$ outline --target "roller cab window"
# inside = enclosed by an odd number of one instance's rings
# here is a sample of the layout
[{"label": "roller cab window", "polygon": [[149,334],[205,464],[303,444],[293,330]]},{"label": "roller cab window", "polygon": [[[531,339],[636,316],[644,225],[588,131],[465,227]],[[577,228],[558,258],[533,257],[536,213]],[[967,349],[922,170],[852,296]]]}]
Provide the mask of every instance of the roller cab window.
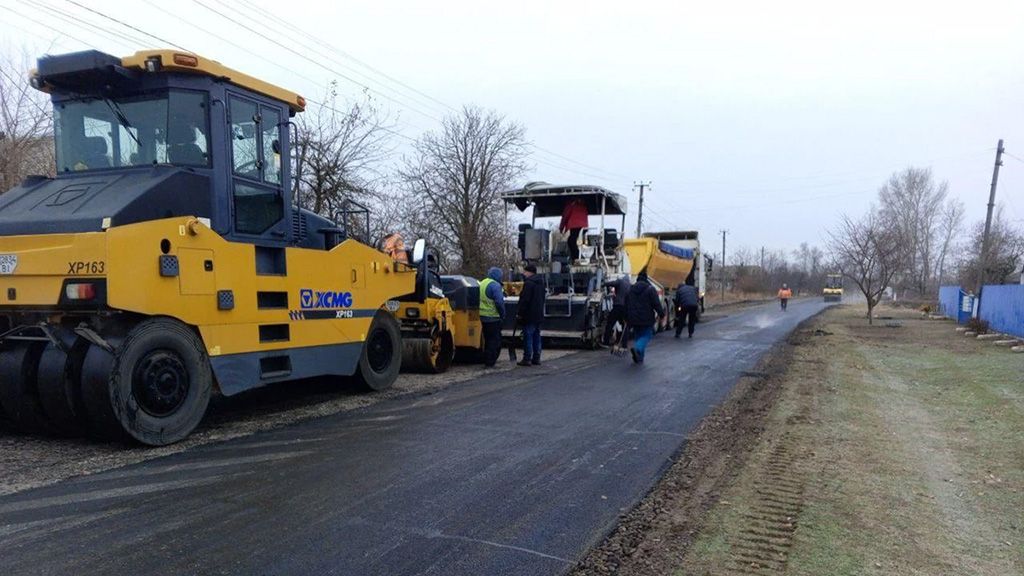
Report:
[{"label": "roller cab window", "polygon": [[281,113],[277,108],[233,95],[229,97],[229,133],[232,162],[235,231],[244,234],[259,235],[266,232],[284,218],[281,163]]},{"label": "roller cab window", "polygon": [[54,119],[57,167],[60,172],[71,172],[161,164],[201,167],[210,167],[208,113],[206,94],[182,90],[170,90],[139,95],[66,100],[56,104]]}]

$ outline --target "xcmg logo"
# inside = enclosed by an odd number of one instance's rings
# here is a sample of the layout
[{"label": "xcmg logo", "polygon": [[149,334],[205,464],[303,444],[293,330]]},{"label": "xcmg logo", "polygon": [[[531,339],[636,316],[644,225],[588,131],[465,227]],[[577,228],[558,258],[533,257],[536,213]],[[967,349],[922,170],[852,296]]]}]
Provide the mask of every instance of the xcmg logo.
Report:
[{"label": "xcmg logo", "polygon": [[312,309],[325,308],[329,309],[344,308],[350,308],[353,304],[353,296],[351,292],[328,291],[315,291],[311,289],[300,289],[300,307],[303,309]]}]

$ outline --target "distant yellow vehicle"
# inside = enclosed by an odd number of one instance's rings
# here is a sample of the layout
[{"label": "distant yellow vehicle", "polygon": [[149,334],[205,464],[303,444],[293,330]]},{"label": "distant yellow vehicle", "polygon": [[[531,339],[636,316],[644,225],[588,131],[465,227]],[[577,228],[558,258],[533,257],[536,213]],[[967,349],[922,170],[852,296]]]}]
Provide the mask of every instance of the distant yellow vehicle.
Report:
[{"label": "distant yellow vehicle", "polygon": [[[132,439],[143,444],[165,445],[185,438],[201,420],[214,390],[228,396],[272,383],[310,377],[349,377],[373,391],[389,387],[399,374],[402,346],[400,328],[390,311],[399,309],[398,298],[415,291],[416,270],[354,239],[350,229],[301,207],[292,189],[290,117],[304,110],[304,98],[190,53],[148,50],[125,58],[89,51],[40,58],[30,85],[51,95],[54,107],[57,177],[32,177],[0,197],[0,414],[24,431]],[[426,250],[417,242],[417,258]]]},{"label": "distant yellow vehicle", "polygon": [[833,273],[827,275],[825,286],[823,289],[823,297],[825,302],[838,302],[842,300],[843,296],[843,278],[841,274]]}]

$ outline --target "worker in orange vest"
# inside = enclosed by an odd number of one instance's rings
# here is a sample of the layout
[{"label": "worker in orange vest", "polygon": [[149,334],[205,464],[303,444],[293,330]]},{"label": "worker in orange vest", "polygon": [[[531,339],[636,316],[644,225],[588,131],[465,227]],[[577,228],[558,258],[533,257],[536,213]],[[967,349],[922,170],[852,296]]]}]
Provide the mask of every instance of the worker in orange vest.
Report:
[{"label": "worker in orange vest", "polygon": [[788,288],[787,284],[783,283],[782,288],[778,292],[778,297],[780,301],[781,310],[785,311],[787,307],[788,300],[792,297],[792,291]]},{"label": "worker in orange vest", "polygon": [[387,235],[383,240],[383,251],[396,261],[408,264],[409,262],[403,238],[399,233],[394,232]]}]

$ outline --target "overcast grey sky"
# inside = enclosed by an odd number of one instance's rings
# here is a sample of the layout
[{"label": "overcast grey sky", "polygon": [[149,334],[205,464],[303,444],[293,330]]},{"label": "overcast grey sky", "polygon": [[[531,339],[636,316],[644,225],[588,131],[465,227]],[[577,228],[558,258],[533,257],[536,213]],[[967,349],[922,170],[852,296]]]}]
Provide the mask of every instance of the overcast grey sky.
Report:
[{"label": "overcast grey sky", "polygon": [[[319,100],[328,81],[336,78],[343,94],[356,98],[365,85],[400,118],[401,132],[411,137],[436,126],[438,118],[467,102],[494,109],[527,127],[529,137],[538,147],[530,180],[600,184],[630,197],[630,234],[635,231],[636,201],[633,180],[654,181],[645,204],[645,229],[699,229],[708,241],[722,228],[730,230],[729,245],[793,249],[802,241],[821,244],[824,232],[842,212],[862,213],[888,174],[907,165],[931,167],[939,180],[949,180],[951,193],[965,200],[969,221],[983,219],[997,138],[1006,138],[1007,157],[1000,180],[999,199],[1009,218],[1024,226],[1024,1],[927,2],[635,2],[531,1],[507,3],[471,1],[267,2],[260,0],[183,0],[174,3],[75,0],[159,38]],[[0,32],[7,49],[60,52],[92,47],[120,55],[165,44],[86,11],[66,0],[0,0],[5,12]],[[264,32],[263,23],[277,30],[270,38],[309,57],[309,61],[238,25]],[[332,45],[330,51],[288,25]],[[366,69],[338,51],[372,66]]]}]

